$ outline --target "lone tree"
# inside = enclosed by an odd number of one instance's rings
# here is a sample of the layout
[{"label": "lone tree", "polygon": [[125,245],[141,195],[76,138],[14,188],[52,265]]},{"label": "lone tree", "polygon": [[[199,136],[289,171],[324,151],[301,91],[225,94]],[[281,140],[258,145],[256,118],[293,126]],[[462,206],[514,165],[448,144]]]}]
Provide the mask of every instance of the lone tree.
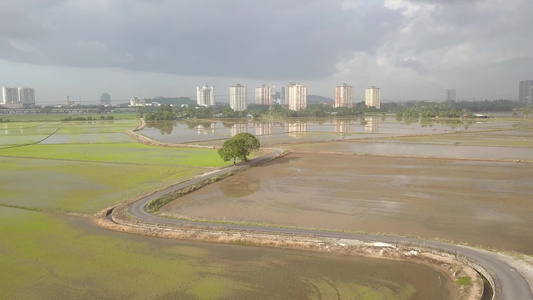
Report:
[{"label": "lone tree", "polygon": [[259,150],[260,146],[259,140],[253,135],[249,133],[239,133],[231,139],[224,142],[223,147],[218,150],[219,155],[224,161],[228,161],[233,159],[234,165],[236,158],[246,160],[251,151]]}]

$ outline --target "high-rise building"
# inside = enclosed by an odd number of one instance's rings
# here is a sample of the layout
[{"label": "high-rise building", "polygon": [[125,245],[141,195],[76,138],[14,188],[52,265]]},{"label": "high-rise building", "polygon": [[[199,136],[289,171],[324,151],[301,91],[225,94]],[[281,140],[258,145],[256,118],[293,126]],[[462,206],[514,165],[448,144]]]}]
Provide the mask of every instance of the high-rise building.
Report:
[{"label": "high-rise building", "polygon": [[288,89],[284,86],[282,86],[281,89],[279,100],[279,104],[282,105],[286,105],[287,103],[286,99],[287,91]]},{"label": "high-rise building", "polygon": [[216,102],[215,101],[215,91],[213,86],[209,87],[206,82],[203,86],[198,86],[197,89],[197,105],[209,107],[210,106],[215,106]]},{"label": "high-rise building", "polygon": [[366,89],[365,100],[365,105],[368,107],[374,107],[379,109],[380,107],[380,89],[374,86],[370,86],[372,87]]},{"label": "high-rise building", "polygon": [[456,101],[456,90],[454,89],[446,89],[445,92],[445,101]]},{"label": "high-rise building", "polygon": [[111,98],[110,94],[106,93],[103,93],[100,97],[100,104],[103,105],[111,105]]},{"label": "high-rise building", "polygon": [[529,103],[527,104],[532,105],[533,105],[533,80],[526,80],[524,81],[520,81],[519,84],[519,102]]},{"label": "high-rise building", "polygon": [[352,107],[353,105],[353,87],[345,83],[341,85],[336,87],[335,92],[335,107]]},{"label": "high-rise building", "polygon": [[282,105],[288,105],[289,103],[289,99],[290,87],[296,85],[296,83],[291,82],[286,85],[287,86],[282,86],[281,89],[279,104]]},{"label": "high-rise building", "polygon": [[272,90],[271,86],[263,85],[259,87],[256,87],[255,92],[255,104],[262,105],[271,105],[272,103]]},{"label": "high-rise building", "polygon": [[20,102],[19,99],[18,87],[3,87],[2,90],[2,100],[3,98],[2,104],[16,104]]},{"label": "high-rise building", "polygon": [[230,87],[230,107],[235,111],[242,111],[247,109],[247,88],[239,83],[235,85]]},{"label": "high-rise building", "polygon": [[289,103],[289,110],[298,110],[305,109],[307,106],[307,87],[303,85],[298,84],[294,84],[294,85],[289,86],[288,91],[289,91],[289,95],[288,99]]},{"label": "high-rise building", "polygon": [[34,88],[26,87],[20,87],[18,88],[19,102],[25,107],[27,107],[35,105],[35,95]]}]

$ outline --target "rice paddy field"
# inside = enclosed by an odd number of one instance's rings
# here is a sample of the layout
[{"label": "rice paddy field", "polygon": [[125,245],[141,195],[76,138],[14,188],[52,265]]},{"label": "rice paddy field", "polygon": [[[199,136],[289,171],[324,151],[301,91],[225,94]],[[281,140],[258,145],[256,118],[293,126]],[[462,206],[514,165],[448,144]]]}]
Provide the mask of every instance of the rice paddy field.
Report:
[{"label": "rice paddy field", "polygon": [[137,144],[122,132],[138,126],[137,120],[117,120],[110,122],[62,122],[34,118],[29,120],[20,119],[16,122],[0,123],[0,218],[0,299],[49,299],[53,298],[100,299],[326,299],[333,297],[367,299],[448,299],[454,283],[434,269],[416,264],[236,245],[222,245],[159,239],[110,231],[97,227],[84,218],[108,206],[221,166],[225,164],[213,149],[163,148]]},{"label": "rice paddy field", "polygon": [[2,238],[0,245],[0,290],[2,299],[325,299],[340,297],[344,299],[448,299],[447,279],[438,272],[425,266],[408,263],[255,247],[199,243],[159,239],[118,233],[95,227],[81,219],[62,215],[0,207],[0,234]]}]

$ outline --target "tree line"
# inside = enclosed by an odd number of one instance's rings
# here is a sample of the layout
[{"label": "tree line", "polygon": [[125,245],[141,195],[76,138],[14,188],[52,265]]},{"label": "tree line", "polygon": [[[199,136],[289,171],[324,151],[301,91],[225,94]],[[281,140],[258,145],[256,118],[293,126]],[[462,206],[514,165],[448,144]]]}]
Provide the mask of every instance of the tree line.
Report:
[{"label": "tree line", "polygon": [[247,110],[235,111],[226,104],[218,105],[211,107],[185,106],[181,107],[173,107],[167,104],[156,107],[144,107],[139,110],[138,115],[146,120],[172,120],[178,118],[193,118],[200,119],[223,118],[242,118],[251,117],[255,118],[268,117],[314,117],[337,116],[356,116],[368,113],[395,113],[399,117],[418,118],[416,117],[428,118],[435,117],[446,118],[473,117],[474,112],[492,112],[497,111],[504,112],[523,109],[523,103],[507,100],[484,100],[480,101],[447,101],[443,102],[415,101],[382,103],[381,108],[367,107],[363,101],[356,103],[351,107],[335,107],[323,104],[310,104],[307,108],[296,111],[290,110],[286,107],[278,104],[268,105],[249,104]]}]

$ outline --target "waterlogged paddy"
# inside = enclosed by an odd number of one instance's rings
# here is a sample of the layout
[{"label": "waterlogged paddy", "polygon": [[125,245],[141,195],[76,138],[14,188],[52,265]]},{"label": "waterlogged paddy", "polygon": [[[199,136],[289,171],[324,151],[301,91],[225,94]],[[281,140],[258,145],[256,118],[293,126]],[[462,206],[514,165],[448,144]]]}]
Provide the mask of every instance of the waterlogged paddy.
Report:
[{"label": "waterlogged paddy", "polygon": [[261,141],[263,145],[294,143],[305,141],[323,141],[337,139],[350,139],[390,137],[408,135],[425,135],[439,133],[452,133],[458,131],[490,130],[502,125],[496,122],[464,120],[445,120],[422,123],[416,122],[399,122],[394,119],[380,116],[365,116],[354,118],[338,118],[311,120],[307,119],[290,119],[283,121],[235,121],[227,120],[221,121],[157,122],[148,123],[146,128],[142,130],[142,134],[157,140],[170,143],[212,144],[213,140],[226,139],[239,133],[246,132],[256,135]]},{"label": "waterlogged paddy", "polygon": [[[453,284],[434,270],[423,266],[396,262],[240,246],[204,244],[155,239],[106,231],[77,218],[10,208],[0,205],[0,290],[5,298],[93,298],[254,299],[268,298],[303,299],[357,298],[362,299],[444,299],[449,294],[445,287]],[[216,198],[196,193],[197,199],[185,202],[175,211],[180,215],[184,212],[202,217],[338,229],[343,226],[371,232],[381,231],[424,235],[456,238],[459,230],[467,241],[475,235],[487,246],[489,238],[510,247],[530,254],[531,237],[522,233],[531,224],[529,203],[524,198],[523,181],[531,180],[530,173],[514,169],[513,164],[501,165],[479,169],[476,164],[467,168],[473,170],[455,178],[456,170],[443,171],[445,175],[432,175],[428,166],[419,166],[420,158],[406,165],[384,161],[348,163],[353,159],[371,159],[348,155],[336,162],[336,156],[293,155],[265,166],[255,168],[200,191],[218,188]],[[75,122],[9,123],[0,130],[0,203],[33,208],[92,213],[114,203],[223,165],[215,150],[162,148],[139,145],[120,132],[136,128],[138,120],[116,121],[112,122]],[[300,142],[371,139],[381,142],[408,135],[427,136],[437,133],[485,134],[512,127],[512,122],[407,124],[380,117],[362,119],[310,121],[297,120],[279,124],[235,123],[193,124],[147,129],[141,133],[160,130],[151,137],[163,141],[214,145],[237,133],[246,131],[259,135],[263,145],[284,144],[308,147]],[[480,192],[474,193],[473,201],[490,203],[485,210],[464,204],[471,200],[466,186],[479,172],[493,174],[490,181],[479,183],[476,190],[486,189],[487,201]],[[457,198],[450,204],[431,192],[435,185],[444,197],[453,196]],[[499,176],[508,176],[509,190],[503,189]],[[406,189],[399,198],[391,187]],[[6,149],[11,146],[37,142],[41,144]],[[475,216],[473,224],[464,221],[470,215]],[[522,181],[515,181],[514,174],[522,174]],[[528,138],[527,127],[522,135]],[[517,171],[508,174],[500,170]]]},{"label": "waterlogged paddy", "polygon": [[[139,122],[134,120],[121,121],[65,122],[1,123],[5,131],[0,137],[0,203],[33,208],[93,213],[108,206],[186,179],[224,165],[215,150],[209,149],[162,148],[137,144],[127,135],[119,132],[136,127]],[[29,145],[45,138],[44,142]],[[37,136],[36,133],[45,133],[49,135]]]},{"label": "waterlogged paddy", "polygon": [[117,120],[115,121],[91,121],[69,122],[12,122],[0,123],[0,148],[18,145],[39,143],[45,144],[84,143],[130,143],[134,141],[122,132],[135,128],[140,123],[136,120]]},{"label": "waterlogged paddy", "polygon": [[91,213],[134,196],[175,183],[206,171],[205,169],[199,168],[171,166],[121,164],[111,163],[103,163],[21,158],[10,158],[0,157],[0,163],[3,167],[0,171],[0,189],[2,193],[0,197],[0,202],[10,205]]},{"label": "waterlogged paddy", "polygon": [[324,254],[232,245],[209,244],[160,239],[117,233],[93,226],[80,219],[4,207],[0,207],[0,234],[2,238],[0,245],[0,290],[4,299],[16,299],[187,299],[330,299],[340,297],[344,299],[449,299],[450,294],[448,289],[453,283],[440,273],[428,267],[409,263]]},{"label": "waterlogged paddy", "polygon": [[533,202],[531,184],[533,180],[532,164],[523,163],[489,162],[455,160],[316,154],[292,154],[268,164],[251,169],[175,200],[162,208],[161,213],[179,217],[237,222],[249,222],[292,226],[421,236],[427,238],[440,238],[477,245],[481,245],[533,254]]},{"label": "waterlogged paddy", "polygon": [[419,157],[448,158],[459,159],[482,160],[508,160],[513,161],[517,160],[533,162],[533,152],[531,148],[521,147],[503,147],[456,145],[404,143],[386,140],[373,142],[368,141],[350,142],[342,142],[334,141],[326,143],[313,143],[293,145],[291,149],[298,151],[327,152],[341,152],[365,155],[373,155],[396,156]]}]

